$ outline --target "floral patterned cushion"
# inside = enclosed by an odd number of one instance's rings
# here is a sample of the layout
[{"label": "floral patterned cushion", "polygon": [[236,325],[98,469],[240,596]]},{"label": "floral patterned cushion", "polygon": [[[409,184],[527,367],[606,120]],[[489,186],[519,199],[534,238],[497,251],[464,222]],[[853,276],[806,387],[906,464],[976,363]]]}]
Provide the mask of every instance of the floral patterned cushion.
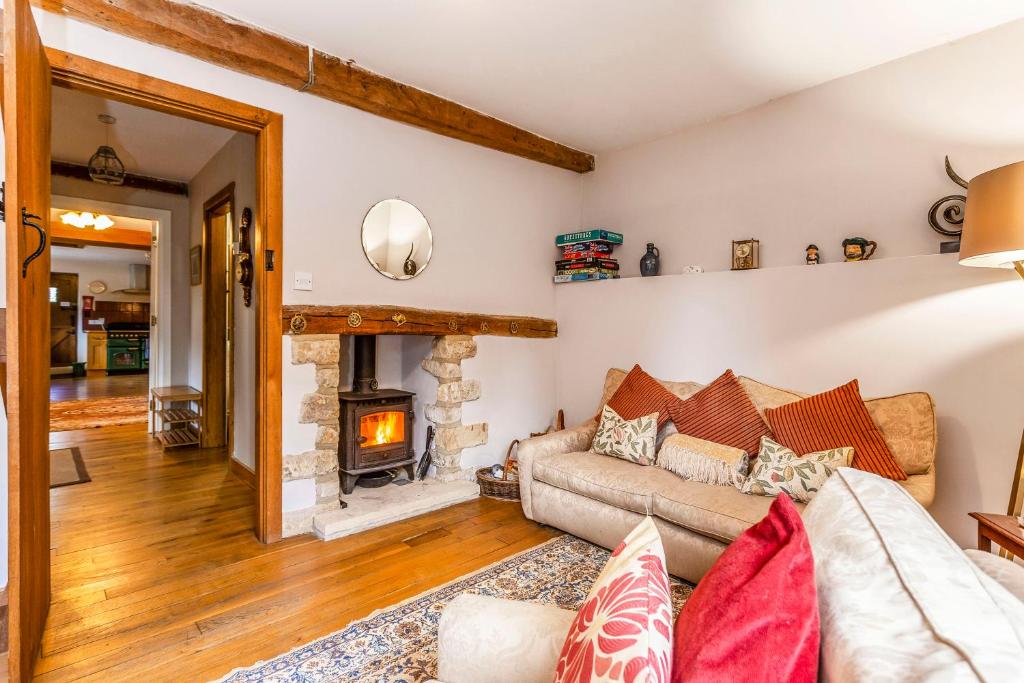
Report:
[{"label": "floral patterned cushion", "polygon": [[591,446],[591,452],[621,458],[644,466],[655,464],[655,443],[658,431],[658,413],[654,413],[631,420],[624,420],[614,409],[606,405],[602,411],[601,420]]},{"label": "floral patterned cushion", "polygon": [[794,501],[808,502],[838,467],[848,467],[853,458],[854,449],[850,447],[840,447],[799,456],[792,450],[775,442],[767,437],[763,437],[758,457],[753,461],[753,469],[741,488],[744,493],[756,495],[775,496],[785,491]]},{"label": "floral patterned cushion", "polygon": [[615,550],[596,581],[570,628],[560,655],[553,683],[632,681],[648,683],[668,683],[671,671],[673,618],[670,588],[661,538],[651,518],[647,516]]}]

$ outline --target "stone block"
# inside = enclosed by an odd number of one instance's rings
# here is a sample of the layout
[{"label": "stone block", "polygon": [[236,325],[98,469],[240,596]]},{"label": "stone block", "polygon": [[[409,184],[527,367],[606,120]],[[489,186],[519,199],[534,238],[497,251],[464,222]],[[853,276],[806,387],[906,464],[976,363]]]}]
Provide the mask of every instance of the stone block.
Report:
[{"label": "stone block", "polygon": [[488,429],[487,423],[479,423],[471,425],[464,425],[456,427],[443,427],[436,430],[435,439],[439,448],[449,453],[456,452],[461,449],[476,447],[487,443]]},{"label": "stone block", "polygon": [[317,366],[315,374],[315,378],[318,388],[323,389],[329,389],[336,392],[339,386],[339,377],[340,371],[337,365],[327,365],[323,366]]},{"label": "stone block", "polygon": [[426,419],[440,426],[449,425],[456,425],[461,422],[462,414],[461,402],[452,406],[429,404],[424,407],[424,414]]},{"label": "stone block", "polygon": [[454,380],[460,380],[462,377],[462,372],[460,364],[456,362],[439,361],[431,359],[421,361],[421,365],[424,370],[436,378],[442,383]]},{"label": "stone block", "polygon": [[432,459],[432,464],[438,468],[444,468],[459,467],[461,463],[461,449],[460,451],[452,454],[436,451]]},{"label": "stone block", "polygon": [[453,404],[480,399],[481,391],[480,381],[475,379],[464,379],[460,381],[442,384],[438,387],[437,394],[437,402]]},{"label": "stone block", "polygon": [[338,365],[340,354],[340,338],[336,335],[300,335],[292,337],[291,347],[292,351],[292,364]]},{"label": "stone block", "polygon": [[284,455],[282,459],[283,481],[290,481],[311,478],[337,471],[338,467],[337,453],[332,450],[312,450],[301,453]]},{"label": "stone block", "polygon": [[337,474],[327,474],[316,476],[316,499],[318,503],[325,502],[338,499],[340,492],[340,483]]},{"label": "stone block", "polygon": [[339,443],[339,428],[337,424],[320,424],[317,431],[316,442],[317,448],[333,447],[337,447]]},{"label": "stone block", "polygon": [[282,522],[282,537],[288,537],[313,532],[313,527],[314,507],[307,508],[283,513]]},{"label": "stone block", "polygon": [[465,481],[475,481],[476,477],[475,468],[464,468],[456,467],[437,468],[436,479],[442,482]]},{"label": "stone block", "polygon": [[439,359],[459,360],[474,357],[477,350],[476,342],[472,336],[464,335],[436,336],[432,343],[432,358]]},{"label": "stone block", "polygon": [[299,422],[304,424],[338,420],[340,408],[337,394],[316,393],[304,395],[300,409]]}]

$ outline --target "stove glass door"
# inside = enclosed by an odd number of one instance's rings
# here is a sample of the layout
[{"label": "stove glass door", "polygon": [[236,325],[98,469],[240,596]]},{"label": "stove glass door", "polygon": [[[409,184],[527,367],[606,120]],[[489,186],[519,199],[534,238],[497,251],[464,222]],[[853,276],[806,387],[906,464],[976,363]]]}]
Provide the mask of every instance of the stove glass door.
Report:
[{"label": "stove glass door", "polygon": [[404,411],[391,410],[389,411],[381,411],[362,416],[359,421],[359,440],[360,448],[368,448],[388,444],[405,442],[405,419],[406,415]]}]

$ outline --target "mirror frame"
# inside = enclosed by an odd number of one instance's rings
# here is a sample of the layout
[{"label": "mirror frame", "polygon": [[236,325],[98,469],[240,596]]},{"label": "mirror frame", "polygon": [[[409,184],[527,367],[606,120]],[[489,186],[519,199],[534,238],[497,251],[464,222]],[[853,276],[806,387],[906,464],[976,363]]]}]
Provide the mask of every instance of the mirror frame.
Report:
[{"label": "mirror frame", "polygon": [[[375,272],[389,279],[397,281],[408,281],[420,276],[428,267],[432,259],[434,240],[432,227],[429,219],[423,211],[415,204],[398,196],[384,198],[374,203],[365,213],[360,226],[360,233],[359,237],[360,247],[367,261]],[[386,202],[395,200],[403,202],[414,208],[423,217],[430,240],[430,249],[425,263],[417,271],[415,275],[409,276],[398,276],[377,267],[367,252],[364,240],[365,226],[367,218],[376,207]]]}]

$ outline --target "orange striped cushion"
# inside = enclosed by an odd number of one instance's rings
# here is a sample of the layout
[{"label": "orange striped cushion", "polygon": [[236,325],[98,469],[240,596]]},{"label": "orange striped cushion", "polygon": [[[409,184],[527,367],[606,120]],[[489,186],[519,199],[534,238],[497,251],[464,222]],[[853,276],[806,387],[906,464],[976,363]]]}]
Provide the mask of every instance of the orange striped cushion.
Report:
[{"label": "orange striped cushion", "polygon": [[800,455],[835,448],[852,446],[854,450],[852,467],[877,474],[893,480],[906,480],[907,476],[892,454],[881,433],[872,420],[860,393],[857,379],[826,392],[775,408],[766,408],[765,413],[777,441]]},{"label": "orange striped cushion", "polygon": [[607,403],[619,416],[626,420],[631,420],[657,412],[659,429],[669,419],[668,405],[682,401],[636,364],[630,371]]},{"label": "orange striped cushion", "polygon": [[707,386],[689,398],[669,406],[670,416],[679,433],[744,450],[750,457],[758,454],[761,436],[772,436],[769,428],[731,370],[727,371]]}]

